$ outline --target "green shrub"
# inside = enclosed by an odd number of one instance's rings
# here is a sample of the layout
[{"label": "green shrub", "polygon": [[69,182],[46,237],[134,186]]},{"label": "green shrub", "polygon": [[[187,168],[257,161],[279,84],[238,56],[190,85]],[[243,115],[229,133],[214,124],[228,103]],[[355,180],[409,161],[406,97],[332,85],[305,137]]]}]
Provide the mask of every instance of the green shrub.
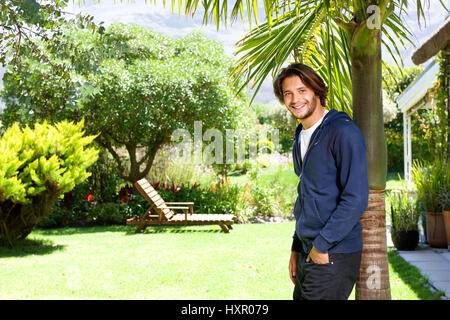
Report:
[{"label": "green shrub", "polygon": [[168,202],[179,202],[190,201],[194,202],[194,211],[197,213],[213,213],[236,214],[237,210],[240,192],[240,186],[232,185],[228,182],[213,183],[210,187],[204,186],[189,186],[181,188],[177,191],[175,191],[174,186],[166,189],[158,190],[158,191],[163,199]]},{"label": "green shrub", "polygon": [[274,188],[268,188],[257,184],[251,187],[251,203],[254,208],[254,215],[259,216],[278,216],[282,215],[282,209],[281,211],[280,201],[277,197],[277,190]]},{"label": "green shrub", "polygon": [[98,152],[95,148],[85,148],[96,136],[83,136],[84,120],[76,124],[63,121],[52,126],[46,123],[38,124],[32,129],[27,126],[22,129],[17,123],[7,129],[0,140],[0,240],[11,244],[17,240],[24,239],[47,213],[55,200],[85,180],[89,175],[86,169],[97,160]]},{"label": "green shrub", "polygon": [[105,225],[114,225],[118,224],[120,225],[125,224],[127,217],[127,212],[125,209],[125,205],[115,202],[108,202],[104,203],[100,203],[91,207],[88,212],[88,221],[96,224]]},{"label": "green shrub", "polygon": [[107,202],[112,202],[116,201],[118,193],[124,184],[124,180],[119,177],[119,170],[116,160],[115,162],[107,150],[102,150],[99,154],[99,158],[88,170],[91,174],[89,178],[85,181],[83,190],[80,190],[81,185],[74,190],[79,190],[82,192],[81,196],[84,196],[90,192],[94,194],[96,201]]},{"label": "green shrub", "polygon": [[388,202],[389,206],[390,215],[393,228],[397,230],[408,231],[418,230],[418,223],[420,215],[420,209],[417,200],[406,191],[400,193],[396,193],[390,192],[387,197]]},{"label": "green shrub", "polygon": [[450,190],[450,173],[443,157],[433,159],[433,162],[426,164],[420,161],[415,161],[411,173],[412,179],[417,189],[418,199],[426,212],[442,212],[443,208],[438,195],[444,191],[442,190]]},{"label": "green shrub", "polygon": [[55,202],[50,208],[47,215],[46,215],[38,222],[38,227],[45,228],[54,228],[61,227],[72,224],[77,220],[72,210],[70,210],[60,204],[60,202]]}]

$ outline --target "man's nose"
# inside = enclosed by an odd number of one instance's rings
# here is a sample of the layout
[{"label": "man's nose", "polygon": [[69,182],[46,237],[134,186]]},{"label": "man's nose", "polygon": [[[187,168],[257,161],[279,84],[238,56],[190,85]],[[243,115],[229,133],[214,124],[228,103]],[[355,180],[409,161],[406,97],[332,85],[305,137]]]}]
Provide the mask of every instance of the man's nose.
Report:
[{"label": "man's nose", "polygon": [[292,95],[292,103],[294,103],[294,104],[299,102],[301,97],[299,93],[295,92]]}]

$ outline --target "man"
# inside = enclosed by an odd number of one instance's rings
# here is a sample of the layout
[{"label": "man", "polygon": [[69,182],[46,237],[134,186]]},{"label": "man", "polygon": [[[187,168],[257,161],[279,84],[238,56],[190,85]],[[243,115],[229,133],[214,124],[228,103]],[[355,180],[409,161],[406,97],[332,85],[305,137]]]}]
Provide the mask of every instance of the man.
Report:
[{"label": "man", "polygon": [[359,220],[367,207],[369,194],[365,140],[362,133],[346,113],[334,110],[326,111],[328,88],[318,74],[310,67],[297,63],[282,69],[274,81],[274,91],[280,102],[284,103],[293,116],[301,121],[295,132],[293,147],[293,158],[295,173],[300,177],[297,189],[298,195],[294,208],[296,223],[289,265],[289,275],[295,285],[293,294],[294,300],[313,299],[331,299],[335,300],[348,299],[358,275],[361,260],[362,242],[361,227]]}]

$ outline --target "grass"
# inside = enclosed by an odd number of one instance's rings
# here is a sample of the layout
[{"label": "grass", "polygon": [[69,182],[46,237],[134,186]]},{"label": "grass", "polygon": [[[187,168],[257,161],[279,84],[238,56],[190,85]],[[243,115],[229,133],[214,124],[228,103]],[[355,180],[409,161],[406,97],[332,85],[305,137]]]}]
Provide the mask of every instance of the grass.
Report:
[{"label": "grass", "polygon": [[[262,168],[261,173],[259,179],[261,183],[268,185],[272,185],[275,183],[280,186],[284,188],[288,187],[296,190],[298,182],[298,178],[295,173],[292,164],[287,165],[285,164],[283,165],[275,165],[270,167]],[[388,172],[386,180],[386,190],[398,189],[402,189],[402,183],[398,176],[399,172]],[[248,182],[250,182],[250,176],[247,174],[240,175],[240,174],[233,173],[228,176],[233,184],[244,185]],[[403,179],[403,173],[400,173],[401,179]]]},{"label": "grass", "polygon": [[[388,172],[386,180],[386,190],[391,190],[395,189],[400,190],[403,188],[402,184],[404,177],[404,176],[403,172],[399,173],[399,172]],[[399,174],[400,174],[402,180],[399,179]]]},{"label": "grass", "polygon": [[[218,226],[163,227],[149,227],[144,234],[134,234],[134,227],[122,226],[36,230],[26,239],[12,248],[0,247],[0,299],[169,299],[173,300],[194,299],[238,299],[242,300],[281,299],[291,300],[293,285],[288,278],[287,266],[290,253],[291,237],[294,227],[293,223],[273,224],[237,224],[230,234],[223,234]],[[389,256],[392,299],[439,299],[438,295],[431,292],[418,274],[398,256],[391,252]]]}]

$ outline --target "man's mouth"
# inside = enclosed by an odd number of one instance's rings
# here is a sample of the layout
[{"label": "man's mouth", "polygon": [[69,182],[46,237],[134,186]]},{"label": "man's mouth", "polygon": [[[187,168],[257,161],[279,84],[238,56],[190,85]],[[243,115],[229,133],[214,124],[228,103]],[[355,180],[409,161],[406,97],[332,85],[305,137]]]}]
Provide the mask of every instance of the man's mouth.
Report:
[{"label": "man's mouth", "polygon": [[307,105],[305,104],[301,104],[303,105],[295,106],[290,106],[294,109],[297,110],[301,109],[305,106]]}]

